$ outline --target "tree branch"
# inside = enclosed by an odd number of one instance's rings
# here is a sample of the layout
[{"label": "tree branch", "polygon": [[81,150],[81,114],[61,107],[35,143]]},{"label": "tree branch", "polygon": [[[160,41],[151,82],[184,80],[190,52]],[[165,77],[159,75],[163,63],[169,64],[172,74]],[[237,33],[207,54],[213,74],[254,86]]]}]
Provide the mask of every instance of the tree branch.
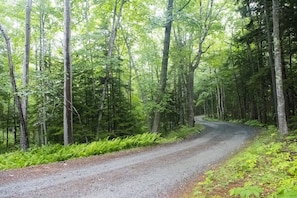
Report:
[{"label": "tree branch", "polygon": [[181,8],[177,10],[177,13],[182,11],[184,8],[190,4],[191,0],[187,0],[189,1],[185,3]]}]

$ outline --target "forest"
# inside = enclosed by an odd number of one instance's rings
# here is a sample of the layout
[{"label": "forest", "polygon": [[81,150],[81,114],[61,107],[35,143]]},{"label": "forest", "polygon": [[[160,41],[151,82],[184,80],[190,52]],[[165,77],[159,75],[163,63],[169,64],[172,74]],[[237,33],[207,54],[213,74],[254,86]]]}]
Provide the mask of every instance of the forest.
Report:
[{"label": "forest", "polygon": [[297,128],[297,0],[158,0],[66,0],[62,1],[30,0],[2,0],[0,7],[0,85],[0,148],[7,148],[13,145],[25,150],[34,145],[88,143],[104,138],[124,137],[149,132],[163,134],[185,126],[194,127],[194,115],[204,115],[222,120],[257,120],[262,123],[277,125],[283,135]]}]

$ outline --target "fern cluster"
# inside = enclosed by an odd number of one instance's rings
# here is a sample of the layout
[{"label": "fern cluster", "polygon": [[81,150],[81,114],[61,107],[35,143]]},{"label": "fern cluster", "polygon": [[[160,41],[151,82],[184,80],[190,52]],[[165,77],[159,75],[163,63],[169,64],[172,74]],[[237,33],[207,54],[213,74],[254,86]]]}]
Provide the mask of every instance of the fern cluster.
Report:
[{"label": "fern cluster", "polygon": [[0,170],[12,169],[25,167],[33,165],[46,164],[51,162],[62,161],[75,158],[84,157],[103,154],[132,148],[141,147],[157,144],[170,143],[184,138],[192,134],[199,133],[202,129],[201,125],[194,128],[190,128],[184,127],[179,130],[170,133],[163,137],[158,133],[148,133],[138,134],[133,136],[129,136],[121,138],[115,138],[110,140],[110,138],[106,138],[99,141],[94,142],[87,144],[75,144],[65,147],[59,144],[43,146],[44,147],[36,147],[30,148],[29,152],[18,151],[2,154],[0,156]]},{"label": "fern cluster", "polygon": [[125,138],[117,138],[110,140],[106,139],[95,142],[88,144],[74,144],[70,146],[65,147],[61,145],[57,144],[48,146],[31,148],[29,152],[25,152],[19,151],[8,153],[0,155],[0,170],[3,170],[15,168],[20,168],[33,165],[44,164],[52,162],[68,160],[69,159],[94,155],[96,155],[113,152],[121,150],[126,149],[145,146],[156,144],[161,140],[160,134],[154,133],[145,133],[143,134],[139,134],[134,136],[130,136]]}]

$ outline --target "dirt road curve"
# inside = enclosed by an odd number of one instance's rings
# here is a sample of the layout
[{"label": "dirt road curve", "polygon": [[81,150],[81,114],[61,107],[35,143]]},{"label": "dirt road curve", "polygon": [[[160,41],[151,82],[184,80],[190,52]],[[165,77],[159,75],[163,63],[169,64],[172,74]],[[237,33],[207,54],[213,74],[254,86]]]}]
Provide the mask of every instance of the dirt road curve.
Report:
[{"label": "dirt road curve", "polygon": [[96,156],[84,159],[73,160],[45,165],[9,171],[4,171],[0,172],[0,197],[20,197],[24,198],[29,197],[72,197],[120,198],[163,198],[172,196],[172,192],[177,192],[184,187],[187,182],[196,175],[208,169],[210,164],[214,164],[222,160],[242,146],[244,142],[255,134],[257,130],[245,126],[232,124],[223,122],[208,122],[198,121],[206,125],[206,130],[196,138],[178,143],[150,148],[127,151],[101,156]]}]

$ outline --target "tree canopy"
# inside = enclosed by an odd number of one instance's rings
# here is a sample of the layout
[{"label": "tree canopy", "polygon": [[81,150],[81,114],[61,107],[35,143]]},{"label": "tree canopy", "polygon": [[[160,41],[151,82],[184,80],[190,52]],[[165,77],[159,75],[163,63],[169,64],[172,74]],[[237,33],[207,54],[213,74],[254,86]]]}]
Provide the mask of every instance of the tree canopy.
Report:
[{"label": "tree canopy", "polygon": [[[16,98],[28,99],[26,119],[29,141],[37,146],[52,143],[63,143],[63,111],[65,107],[73,117],[73,141],[78,143],[89,142],[106,137],[113,138],[150,131],[164,133],[185,125],[190,127],[194,126],[194,116],[200,114],[221,119],[258,120],[267,124],[277,124],[278,78],[283,78],[283,85],[285,118],[290,129],[297,129],[297,84],[296,80],[297,68],[297,41],[296,37],[297,3],[293,0],[279,0],[279,41],[281,52],[279,61],[282,74],[276,79],[275,66],[275,47],[273,41],[274,34],[272,1],[246,0],[229,1],[225,0],[162,0],[134,1],[113,0],[33,1],[29,17],[25,11],[31,1],[22,0],[12,1],[4,0],[0,7],[1,25],[10,39],[11,47],[11,56],[15,70],[16,89],[11,88],[6,42],[2,38],[0,42],[0,124],[4,139],[12,138],[9,134],[14,135],[14,143],[20,143],[21,132],[20,117]],[[71,100],[64,97],[64,80],[67,76],[63,66],[66,59],[63,55],[65,45],[64,38],[64,3],[71,3],[71,24],[70,55],[72,69],[67,71],[71,73]],[[27,62],[29,75],[24,75],[29,78],[22,82],[22,66]],[[24,55],[24,46],[28,47]]]}]

